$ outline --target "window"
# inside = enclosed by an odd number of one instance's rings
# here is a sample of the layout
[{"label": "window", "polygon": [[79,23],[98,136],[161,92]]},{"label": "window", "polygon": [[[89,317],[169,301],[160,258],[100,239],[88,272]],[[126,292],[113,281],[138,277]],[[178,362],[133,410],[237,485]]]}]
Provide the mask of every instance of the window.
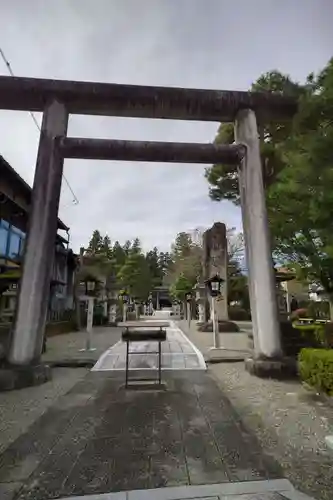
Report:
[{"label": "window", "polygon": [[23,255],[25,242],[25,234],[20,230],[14,226],[12,226],[6,221],[0,218],[0,255],[5,256],[11,258],[16,258]]},{"label": "window", "polygon": [[20,254],[20,247],[21,239],[19,235],[13,232],[12,232],[10,236],[9,250],[8,255],[11,258],[15,258],[19,256]]},{"label": "window", "polygon": [[0,255],[5,256],[7,252],[7,245],[9,233],[8,229],[9,225],[7,222],[2,219],[0,221]]}]

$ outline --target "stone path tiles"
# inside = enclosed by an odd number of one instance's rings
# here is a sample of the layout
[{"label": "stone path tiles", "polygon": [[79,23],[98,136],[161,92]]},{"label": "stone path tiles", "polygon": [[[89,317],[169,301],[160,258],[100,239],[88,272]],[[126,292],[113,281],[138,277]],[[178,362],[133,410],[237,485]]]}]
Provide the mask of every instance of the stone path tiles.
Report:
[{"label": "stone path tiles", "polygon": [[[162,370],[205,370],[206,366],[203,356],[189,340],[183,332],[171,321],[170,326],[167,330],[167,340],[162,343]],[[130,350],[137,353],[129,357],[129,366],[131,370],[156,370],[158,366],[158,354],[148,354],[149,351],[156,351],[158,346],[156,342],[134,342],[130,344]],[[108,371],[125,370],[126,358],[126,344],[121,341],[109,348],[100,358],[96,364],[92,369],[94,371]],[[149,329],[149,321],[146,321],[147,327]]]},{"label": "stone path tiles", "polygon": [[68,498],[65,500],[314,500],[309,497],[295,490],[289,481],[284,480],[277,480],[259,481],[243,483],[225,483],[209,485],[178,487],[123,492],[75,497]]},{"label": "stone path tiles", "polygon": [[282,474],[279,466],[269,457],[264,455],[255,437],[244,428],[240,419],[214,381],[203,371],[191,371],[182,376],[179,371],[171,371],[165,374],[166,390],[123,390],[123,375],[119,372],[92,372],[47,412],[23,435],[1,455],[0,482],[12,482],[23,486],[14,500],[48,500],[63,497],[178,486],[255,481],[281,478]]}]

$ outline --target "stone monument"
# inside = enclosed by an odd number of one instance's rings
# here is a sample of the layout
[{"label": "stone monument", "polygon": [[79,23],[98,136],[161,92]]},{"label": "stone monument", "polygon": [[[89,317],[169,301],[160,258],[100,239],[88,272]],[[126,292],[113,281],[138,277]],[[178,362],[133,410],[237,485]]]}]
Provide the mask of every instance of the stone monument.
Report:
[{"label": "stone monument", "polygon": [[216,314],[218,320],[228,320],[228,307],[227,298],[228,292],[227,273],[228,257],[227,248],[226,225],[220,222],[217,222],[209,229],[204,232],[203,237],[203,273],[204,281],[215,275],[219,275],[224,281],[221,295],[216,298]]}]

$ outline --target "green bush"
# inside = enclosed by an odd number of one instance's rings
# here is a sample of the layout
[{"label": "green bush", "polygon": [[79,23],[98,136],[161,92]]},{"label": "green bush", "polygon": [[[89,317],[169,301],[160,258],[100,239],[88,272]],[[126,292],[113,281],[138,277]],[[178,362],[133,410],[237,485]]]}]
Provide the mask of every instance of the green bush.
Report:
[{"label": "green bush", "polygon": [[323,325],[324,336],[326,347],[330,347],[333,348],[333,322],[329,322]]},{"label": "green bush", "polygon": [[[316,322],[310,325],[293,323],[293,327],[299,331],[300,331],[304,338],[309,339],[307,340],[313,339],[312,342],[317,344],[318,347],[333,347],[333,322],[323,323]],[[315,348],[315,345],[310,346]]]},{"label": "green bush", "polygon": [[281,321],[280,324],[281,339],[282,345],[283,350],[286,356],[290,356],[296,358],[301,349],[308,347],[314,348],[321,347],[322,343],[318,339],[316,333],[316,325],[300,325],[293,323],[289,321]]},{"label": "green bush", "polygon": [[298,362],[299,372],[302,380],[318,390],[326,393],[329,395],[333,395],[333,349],[316,349],[306,348],[301,350],[298,357]]},{"label": "green bush", "polygon": [[51,322],[47,323],[45,329],[45,337],[50,337],[62,334],[65,334],[70,333],[77,330],[77,325],[75,320],[73,319],[67,321]]},{"label": "green bush", "polygon": [[251,321],[251,316],[250,312],[247,311],[239,306],[233,305],[235,306],[229,306],[228,310],[229,318],[230,320],[235,321]]},{"label": "green bush", "polygon": [[306,308],[298,308],[290,314],[290,318],[292,321],[296,320],[300,318],[307,318],[309,317],[308,312]]},{"label": "green bush", "polygon": [[301,334],[304,338],[310,341],[312,340],[313,342],[318,344],[318,347],[324,344],[324,330],[323,325],[312,323],[314,324],[301,324],[293,323],[293,328],[297,329]]},{"label": "green bush", "polygon": [[[239,332],[240,330],[237,324],[231,321],[225,321],[221,320],[218,322],[219,328],[219,332],[222,333],[230,333]],[[198,331],[203,332],[212,332],[213,330],[213,326],[212,322],[202,323],[198,328]]]},{"label": "green bush", "polygon": [[313,301],[310,301],[307,307],[307,310],[309,317],[324,319],[328,319],[329,317],[329,303],[326,301],[317,302]]}]

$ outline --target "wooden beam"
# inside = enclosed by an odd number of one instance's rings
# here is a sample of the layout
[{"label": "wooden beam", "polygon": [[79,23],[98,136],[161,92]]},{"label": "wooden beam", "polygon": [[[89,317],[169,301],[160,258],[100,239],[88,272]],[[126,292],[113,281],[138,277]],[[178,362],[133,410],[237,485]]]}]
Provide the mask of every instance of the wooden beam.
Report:
[{"label": "wooden beam", "polygon": [[152,142],[131,141],[100,139],[74,138],[59,138],[61,154],[66,158],[70,158],[129,161],[157,162],[210,164],[217,163],[224,163],[233,165],[239,164],[246,152],[246,148],[241,145],[222,145],[190,143]]},{"label": "wooden beam", "polygon": [[294,99],[271,93],[190,89],[117,84],[109,83],[86,82],[0,76],[0,109],[42,112],[48,104],[54,100],[64,103],[70,113],[96,115],[174,119],[225,122],[232,122],[240,109],[253,109],[260,119],[284,119],[293,116],[297,110],[297,103]]}]

